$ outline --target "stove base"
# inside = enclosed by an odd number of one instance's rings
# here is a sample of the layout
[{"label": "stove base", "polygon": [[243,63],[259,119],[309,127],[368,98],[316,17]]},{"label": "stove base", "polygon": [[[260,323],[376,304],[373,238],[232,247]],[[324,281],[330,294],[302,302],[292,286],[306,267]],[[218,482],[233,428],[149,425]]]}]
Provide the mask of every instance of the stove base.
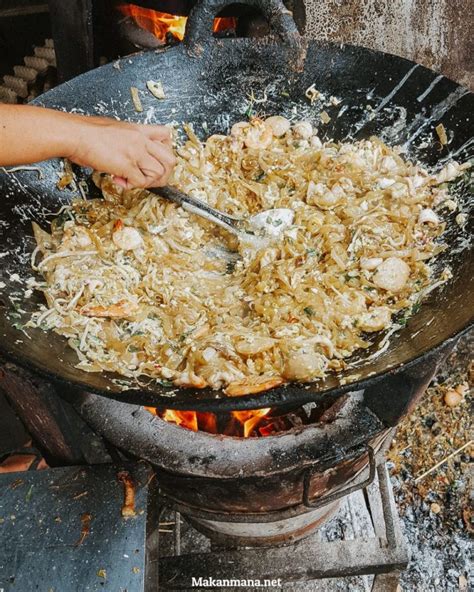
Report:
[{"label": "stove base", "polygon": [[[405,569],[408,562],[408,555],[401,531],[388,475],[384,463],[377,466],[377,479],[362,492],[357,492],[342,501],[341,518],[325,524],[311,536],[299,542],[266,548],[215,544],[213,539],[210,544],[200,534],[184,529],[181,533],[179,515],[175,518],[176,524],[173,532],[174,548],[166,550],[164,541],[160,542],[159,567],[160,588],[168,589],[191,589],[192,584],[206,586],[206,582],[256,580],[279,580],[278,589],[285,589],[285,584],[326,579],[321,588],[315,583],[308,589],[329,591],[333,589],[326,578],[338,578],[374,574],[372,591],[396,592],[400,571]],[[259,524],[261,530],[265,532],[266,524]],[[369,577],[364,586],[369,585]],[[201,578],[201,584],[195,584]],[[163,538],[171,536],[162,534]]]},{"label": "stove base", "polygon": [[206,536],[214,543],[224,546],[253,546],[274,546],[296,542],[310,535],[319,527],[333,516],[339,507],[339,501],[298,516],[272,522],[261,523],[255,522],[221,522],[202,519],[184,515],[185,520],[191,524],[194,528]]}]

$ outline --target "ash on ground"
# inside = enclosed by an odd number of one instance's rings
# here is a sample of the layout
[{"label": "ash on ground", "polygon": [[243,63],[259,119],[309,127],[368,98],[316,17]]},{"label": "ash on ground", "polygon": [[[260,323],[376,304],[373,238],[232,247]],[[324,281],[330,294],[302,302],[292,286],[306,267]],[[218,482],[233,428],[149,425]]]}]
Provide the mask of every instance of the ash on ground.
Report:
[{"label": "ash on ground", "polygon": [[473,432],[473,402],[471,388],[474,375],[473,347],[474,330],[460,340],[455,350],[441,367],[436,378],[413,413],[400,426],[388,456],[395,496],[411,556],[409,567],[401,576],[401,590],[405,592],[434,592],[469,591],[473,583],[470,558],[472,550],[473,516],[472,462],[474,449]]}]

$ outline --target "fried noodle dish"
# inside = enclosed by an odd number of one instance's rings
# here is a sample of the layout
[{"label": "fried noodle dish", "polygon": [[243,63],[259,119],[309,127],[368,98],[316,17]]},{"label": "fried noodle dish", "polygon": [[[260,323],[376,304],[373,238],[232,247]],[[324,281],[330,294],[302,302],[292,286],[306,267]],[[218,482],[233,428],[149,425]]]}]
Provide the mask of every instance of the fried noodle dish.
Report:
[{"label": "fried noodle dish", "polygon": [[[35,312],[29,324],[64,335],[79,358],[78,368],[89,372],[110,371],[129,377],[183,387],[222,389],[231,396],[260,392],[290,381],[311,382],[346,368],[351,354],[370,345],[375,333],[386,330],[386,337],[401,326],[400,318],[413,312],[427,291],[449,279],[449,270],[431,271],[430,264],[444,248],[440,238],[446,226],[440,217],[450,199],[445,184],[468,166],[452,162],[435,175],[403,159],[399,152],[375,138],[354,142],[322,142],[308,121],[292,123],[280,116],[234,124],[230,135],[212,135],[203,144],[187,125],[188,140],[177,149],[178,161],[171,184],[227,213],[243,217],[271,208],[290,208],[294,213],[294,222],[275,239],[251,250],[226,231],[145,190],[121,190],[108,177],[96,174],[96,182],[102,190],[103,199],[79,199],[62,209],[48,233],[35,225],[36,248],[32,265],[46,280],[39,285],[48,303]],[[225,250],[240,253],[230,259],[222,254]]]}]

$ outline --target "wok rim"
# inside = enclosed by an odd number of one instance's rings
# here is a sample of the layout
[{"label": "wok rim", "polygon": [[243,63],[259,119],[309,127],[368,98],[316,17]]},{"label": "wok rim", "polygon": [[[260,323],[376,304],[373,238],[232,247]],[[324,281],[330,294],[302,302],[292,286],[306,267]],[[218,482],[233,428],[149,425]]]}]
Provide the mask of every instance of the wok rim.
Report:
[{"label": "wok rim", "polygon": [[[269,406],[277,407],[292,403],[301,404],[319,400],[330,394],[340,394],[369,387],[382,381],[384,377],[394,375],[411,368],[428,356],[444,348],[470,330],[474,325],[474,308],[467,322],[464,326],[455,330],[446,338],[406,361],[396,363],[387,370],[381,370],[358,380],[348,380],[343,385],[337,384],[327,389],[316,392],[309,390],[315,382],[301,383],[286,383],[273,389],[257,394],[232,397],[224,395],[222,390],[216,390],[216,397],[199,397],[199,390],[173,387],[174,393],[170,395],[159,395],[151,390],[130,388],[118,391],[92,386],[85,381],[69,378],[59,375],[27,357],[17,353],[10,352],[4,341],[0,341],[0,354],[8,361],[43,377],[51,382],[66,386],[73,391],[80,391],[115,400],[119,402],[181,410],[212,411],[224,411],[257,409]],[[416,66],[436,76],[441,74],[423,65],[392,53],[377,50],[354,44],[314,39],[306,39],[305,44],[333,49],[339,52],[352,51],[393,58],[409,66]],[[54,92],[61,86],[68,85],[67,81],[37,97],[31,104],[46,106],[43,101],[50,95],[54,103]],[[115,61],[86,72],[71,80],[77,81],[94,73],[110,70],[114,67]],[[135,52],[117,60],[135,60],[147,54],[158,52],[152,49]],[[176,52],[186,54],[185,43],[162,49],[159,53]],[[467,87],[442,74],[445,80],[458,88],[466,90],[466,94],[474,96],[474,92]],[[229,45],[240,41],[249,42],[249,40],[218,39],[212,45],[216,48],[223,44]],[[330,373],[329,376],[337,380],[340,373]],[[291,390],[298,391],[297,396],[291,396]],[[101,372],[109,377],[114,373]],[[89,373],[82,371],[83,376],[87,377]],[[469,251],[472,258],[472,247]],[[201,59],[208,53],[204,52]]]},{"label": "wok rim", "polygon": [[[280,386],[260,394],[244,395],[236,397],[218,396],[223,390],[216,390],[216,398],[200,398],[196,396],[189,398],[182,398],[178,395],[170,396],[158,395],[153,392],[142,389],[126,389],[117,392],[92,386],[73,379],[67,379],[41,367],[29,359],[22,356],[16,356],[5,349],[0,342],[0,353],[11,363],[45,378],[54,384],[66,385],[73,391],[85,392],[126,403],[165,409],[202,411],[217,412],[224,411],[261,409],[268,406],[277,407],[293,402],[300,405],[319,400],[328,395],[343,394],[350,391],[362,390],[381,382],[386,376],[393,376],[410,369],[426,358],[451,345],[474,327],[474,315],[466,326],[450,335],[447,339],[418,355],[407,362],[402,362],[386,371],[377,372],[362,379],[347,382],[313,394],[308,387],[315,383],[286,383]],[[297,397],[292,398],[288,387],[299,391]],[[190,390],[178,387],[173,387],[184,394]],[[136,400],[150,395],[150,399]],[[232,402],[239,402],[244,404],[233,405]],[[268,401],[269,396],[277,400]],[[307,396],[301,396],[306,390]],[[337,377],[337,373],[330,376]]]}]

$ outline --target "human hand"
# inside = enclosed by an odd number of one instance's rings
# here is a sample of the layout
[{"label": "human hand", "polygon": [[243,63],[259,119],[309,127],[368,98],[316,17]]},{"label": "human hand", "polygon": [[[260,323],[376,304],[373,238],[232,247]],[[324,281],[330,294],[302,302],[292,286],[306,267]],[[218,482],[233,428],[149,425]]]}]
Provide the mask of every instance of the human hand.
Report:
[{"label": "human hand", "polygon": [[126,188],[142,188],[166,185],[176,163],[172,147],[170,129],[162,125],[144,125],[118,121],[114,119],[98,117],[77,117],[74,122],[75,129],[71,139],[71,147],[67,156],[73,163],[90,167],[113,176],[116,183]]}]

